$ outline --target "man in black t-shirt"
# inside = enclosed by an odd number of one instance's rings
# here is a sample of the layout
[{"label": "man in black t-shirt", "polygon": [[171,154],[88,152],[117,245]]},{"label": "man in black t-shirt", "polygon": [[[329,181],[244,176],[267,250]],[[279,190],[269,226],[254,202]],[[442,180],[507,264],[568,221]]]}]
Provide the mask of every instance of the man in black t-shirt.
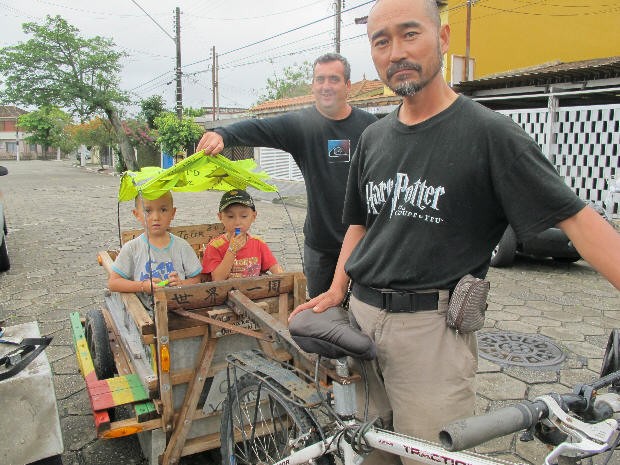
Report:
[{"label": "man in black t-shirt", "polygon": [[[332,285],[327,292],[298,307],[292,314],[310,308],[319,313],[341,303],[351,280],[350,310],[363,331],[375,341],[378,355],[370,370],[371,417],[378,414],[397,431],[434,442],[442,425],[474,413],[477,350],[475,334],[454,333],[445,323],[451,288],[466,274],[485,277],[492,250],[509,223],[521,237],[532,236],[554,225],[561,227],[585,259],[620,290],[620,236],[601,216],[577,197],[560,178],[534,141],[509,119],[453,92],[442,76],[442,61],[449,45],[449,27],[441,23],[435,0],[379,0],[369,14],[367,27],[373,61],[383,82],[404,99],[401,107],[364,131],[352,160],[342,221],[348,225]],[[400,462],[374,451],[363,464]]]},{"label": "man in black t-shirt", "polygon": [[312,87],[315,103],[313,107],[270,118],[249,120],[218,128],[204,134],[198,146],[198,150],[204,150],[206,154],[217,154],[226,146],[270,147],[283,150],[291,154],[303,174],[307,195],[307,212],[304,228],[304,268],[310,297],[315,297],[328,289],[335,269],[345,231],[342,221],[343,204],[351,157],[362,131],[377,119],[374,115],[350,106],[346,100],[351,87],[350,66],[347,60],[339,54],[330,53],[317,58],[314,64]]}]

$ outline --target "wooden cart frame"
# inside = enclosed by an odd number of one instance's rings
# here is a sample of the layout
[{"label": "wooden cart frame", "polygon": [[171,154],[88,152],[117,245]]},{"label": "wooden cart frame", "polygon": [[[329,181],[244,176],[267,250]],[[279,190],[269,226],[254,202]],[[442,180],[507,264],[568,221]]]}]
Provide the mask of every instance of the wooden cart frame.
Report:
[{"label": "wooden cart frame", "polygon": [[[291,338],[287,328],[287,320],[291,310],[306,300],[306,281],[303,273],[297,272],[197,284],[175,288],[158,288],[154,294],[154,310],[152,316],[134,294],[105,292],[105,305],[101,310],[117,376],[99,380],[95,369],[100,363],[103,349],[94,344],[88,325],[77,312],[71,315],[73,334],[79,365],[85,380],[92,408],[98,438],[111,438],[138,434],[143,451],[151,463],[177,464],[180,457],[220,447],[219,425],[221,401],[226,392],[219,386],[226,370],[224,356],[232,350],[256,348],[275,361],[287,361],[312,371],[314,358],[300,351]],[[196,225],[171,228],[172,232],[188,240],[200,257],[208,240],[224,231],[221,225]],[[108,251],[98,253],[98,261],[109,274],[116,252]],[[114,421],[114,408],[129,404],[134,414],[131,418]],[[126,231],[122,236],[123,242],[135,237],[138,231]],[[202,435],[191,431],[200,422]]]}]

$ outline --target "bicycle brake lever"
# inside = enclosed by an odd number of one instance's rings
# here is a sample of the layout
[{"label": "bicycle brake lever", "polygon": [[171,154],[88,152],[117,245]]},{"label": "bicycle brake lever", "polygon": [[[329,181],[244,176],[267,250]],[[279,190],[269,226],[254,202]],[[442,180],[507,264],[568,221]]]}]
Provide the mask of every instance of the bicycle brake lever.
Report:
[{"label": "bicycle brake lever", "polygon": [[542,401],[547,405],[549,412],[548,418],[544,421],[564,432],[569,436],[566,441],[556,447],[552,451],[545,459],[545,465],[557,464],[557,458],[562,455],[572,457],[582,457],[605,452],[615,440],[618,434],[618,422],[614,419],[609,419],[593,424],[586,423],[566,413],[552,396],[544,395],[534,399]]}]

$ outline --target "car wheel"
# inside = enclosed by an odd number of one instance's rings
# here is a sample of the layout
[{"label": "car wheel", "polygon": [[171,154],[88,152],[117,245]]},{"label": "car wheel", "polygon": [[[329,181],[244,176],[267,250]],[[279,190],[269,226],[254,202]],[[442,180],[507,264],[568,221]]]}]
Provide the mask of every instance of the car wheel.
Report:
[{"label": "car wheel", "polygon": [[579,258],[581,257],[553,257],[553,260],[559,263],[573,263],[581,259]]},{"label": "car wheel", "polygon": [[506,267],[513,264],[517,246],[517,240],[516,235],[512,227],[508,226],[505,231],[500,241],[494,249],[491,256],[490,265],[494,267]]},{"label": "car wheel", "polygon": [[10,262],[7,248],[6,239],[2,239],[2,243],[0,246],[0,272],[4,272],[9,270],[10,268]]},{"label": "car wheel", "polygon": [[32,462],[28,465],[63,465],[62,456],[60,455],[56,455],[54,456],[39,460],[35,462]]}]

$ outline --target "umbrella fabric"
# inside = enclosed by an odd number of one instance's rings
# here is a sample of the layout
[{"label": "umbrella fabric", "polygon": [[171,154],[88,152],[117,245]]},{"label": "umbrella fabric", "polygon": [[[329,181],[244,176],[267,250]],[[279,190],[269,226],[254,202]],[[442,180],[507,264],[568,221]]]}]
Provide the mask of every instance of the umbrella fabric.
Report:
[{"label": "umbrella fabric", "polygon": [[145,167],[136,172],[127,171],[122,175],[118,197],[119,201],[127,201],[132,200],[141,192],[144,198],[151,200],[161,197],[166,191],[191,192],[207,190],[213,190],[226,191],[234,189],[245,189],[249,186],[265,192],[277,192],[277,188],[265,182],[269,175],[263,172],[253,172],[257,164],[251,159],[232,161],[220,155],[212,156],[206,156],[200,151],[165,170],[157,167]]}]

